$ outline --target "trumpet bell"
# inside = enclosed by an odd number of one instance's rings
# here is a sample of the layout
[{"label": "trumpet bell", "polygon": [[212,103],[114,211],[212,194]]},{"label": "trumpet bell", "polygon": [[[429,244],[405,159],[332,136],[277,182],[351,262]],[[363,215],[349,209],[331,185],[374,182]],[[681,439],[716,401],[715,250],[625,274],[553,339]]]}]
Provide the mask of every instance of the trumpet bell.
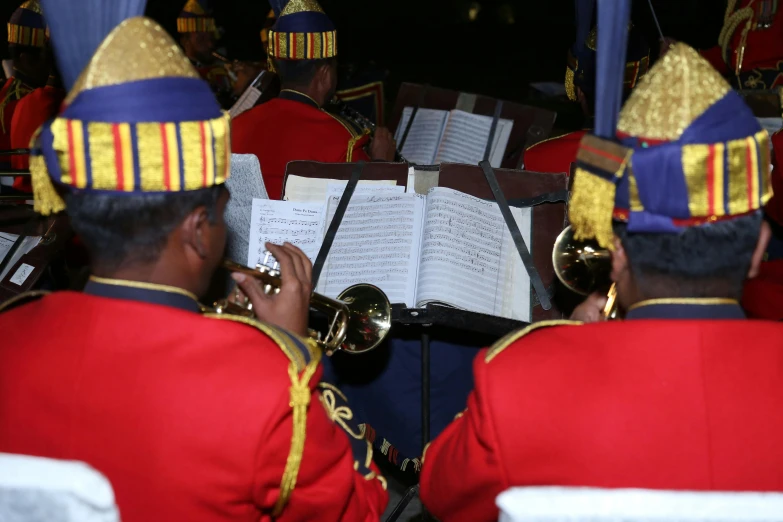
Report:
[{"label": "trumpet bell", "polygon": [[556,241],[553,250],[553,264],[557,278],[568,288],[581,295],[587,295],[596,291],[607,291],[611,282],[611,257],[609,251],[599,246],[595,241],[585,240],[575,241],[573,229],[569,226],[561,232]]},{"label": "trumpet bell", "polygon": [[336,298],[347,306],[349,314],[345,336],[340,349],[353,354],[358,354],[370,351],[378,346],[387,336],[391,327],[391,305],[384,292],[375,286],[368,284],[360,284],[349,287]]}]

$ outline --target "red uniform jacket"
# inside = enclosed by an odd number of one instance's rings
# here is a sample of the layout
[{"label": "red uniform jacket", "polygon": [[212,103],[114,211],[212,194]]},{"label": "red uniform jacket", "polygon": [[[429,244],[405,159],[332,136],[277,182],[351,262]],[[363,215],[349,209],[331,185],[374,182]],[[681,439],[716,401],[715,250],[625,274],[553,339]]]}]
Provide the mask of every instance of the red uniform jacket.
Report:
[{"label": "red uniform jacket", "polygon": [[[11,149],[11,130],[12,118],[17,105],[21,99],[33,90],[28,85],[18,78],[12,77],[8,79],[0,90],[0,151]],[[0,158],[0,167],[10,168],[10,157]]]},{"label": "red uniform jacket", "polygon": [[570,175],[572,163],[576,161],[579,144],[587,131],[581,130],[541,142],[527,149],[524,156],[524,169],[528,171],[550,173],[565,173]]},{"label": "red uniform jacket", "polygon": [[[267,521],[281,496],[283,476],[294,489],[278,520],[377,520],[387,503],[385,488],[364,457],[355,465],[346,433],[330,421],[316,387],[321,374],[320,355],[292,336],[250,320],[244,323],[199,315],[195,301],[179,293],[154,291],[164,297],[145,301],[151,291],[123,286],[124,298],[108,297],[116,286],[89,282],[88,289],[93,295],[68,292],[56,293],[0,314],[0,452],[85,461],[105,475],[113,486],[123,522],[186,521],[190,522]],[[303,404],[310,403],[297,411],[291,403]],[[295,462],[304,443],[300,466]]]},{"label": "red uniform jacket", "polygon": [[[752,89],[775,89],[783,84],[783,71],[780,63],[783,59],[783,8],[779,7],[773,12],[775,0],[739,0],[734,13],[749,6],[753,9],[752,29],[748,32],[743,54],[741,71],[743,75],[742,87]],[[731,42],[727,57],[724,56],[722,47],[718,45],[712,48],[702,51],[702,55],[723,75],[734,75],[742,46],[742,33],[746,26],[747,19],[737,25],[731,37]],[[768,28],[759,26],[759,20],[768,19],[771,24]]]},{"label": "red uniform jacket", "polygon": [[[544,322],[507,337],[492,349],[480,353],[474,363],[475,386],[465,411],[425,451],[420,485],[422,502],[441,522],[497,520],[495,497],[511,486],[547,485],[690,490],[783,491],[783,327],[780,323],[742,320],[704,320],[708,318],[743,317],[737,304],[717,306],[703,314],[702,305],[638,307],[638,318],[579,326],[560,326],[536,329]],[[694,319],[654,319],[668,316]]]},{"label": "red uniform jacket", "polygon": [[[30,148],[32,138],[36,131],[47,121],[55,117],[66,94],[65,89],[49,86],[35,89],[19,101],[15,108],[10,127],[10,149],[23,149]],[[11,165],[13,169],[25,170],[29,168],[29,156],[21,155],[11,157]],[[30,178],[16,178],[14,188],[32,193]]]},{"label": "red uniform jacket", "polygon": [[358,133],[347,123],[319,108],[315,102],[301,94],[284,90],[279,97],[243,113],[232,122],[232,152],[240,154],[255,154],[259,161],[264,181],[269,197],[273,199],[281,199],[286,165],[293,160],[308,160],[329,163],[369,161],[369,157],[363,149],[370,136]]},{"label": "red uniform jacket", "polygon": [[[742,304],[746,312],[750,317],[778,321],[783,320],[783,259],[762,262],[759,276],[747,281],[744,288]],[[771,136],[774,150],[771,180],[774,195],[764,208],[767,217],[783,227],[783,130]]]}]

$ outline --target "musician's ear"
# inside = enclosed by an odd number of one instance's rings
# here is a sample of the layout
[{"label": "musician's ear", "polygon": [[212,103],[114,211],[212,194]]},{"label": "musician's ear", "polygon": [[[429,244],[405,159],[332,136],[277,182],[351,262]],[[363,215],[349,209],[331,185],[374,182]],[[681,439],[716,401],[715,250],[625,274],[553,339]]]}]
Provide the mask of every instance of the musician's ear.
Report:
[{"label": "musician's ear", "polygon": [[771,225],[764,219],[762,222],[758,240],[752,256],[749,271],[747,275],[748,280],[759,276],[760,270],[760,266],[764,259],[768,246],[773,235]]},{"label": "musician's ear", "polygon": [[228,191],[224,189],[220,194],[214,209],[202,205],[196,208],[186,216],[179,228],[179,234],[181,239],[182,247],[193,261],[199,260],[215,268],[224,254],[226,239],[226,226],[223,216],[229,197]]},{"label": "musician's ear", "polygon": [[612,282],[619,283],[625,277],[629,276],[629,266],[627,254],[625,252],[621,239],[615,236],[613,242],[614,249],[611,253],[612,265],[611,276]]}]

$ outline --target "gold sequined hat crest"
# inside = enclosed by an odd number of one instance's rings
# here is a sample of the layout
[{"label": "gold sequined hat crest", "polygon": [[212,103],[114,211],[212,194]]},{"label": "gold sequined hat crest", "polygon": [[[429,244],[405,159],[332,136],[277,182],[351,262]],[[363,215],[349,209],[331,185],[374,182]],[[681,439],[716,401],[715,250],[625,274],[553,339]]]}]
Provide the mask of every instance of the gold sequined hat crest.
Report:
[{"label": "gold sequined hat crest", "polygon": [[54,186],[86,192],[131,193],[176,192],[200,189],[223,183],[228,176],[230,155],[229,118],[220,109],[209,87],[199,76],[177,45],[158,24],[146,18],[136,17],[124,21],[106,37],[76,82],[66,101],[67,106],[57,118],[43,126],[35,144],[31,164],[36,210],[44,214],[64,210],[64,204]]},{"label": "gold sequined hat crest", "polygon": [[684,44],[677,44],[655,65],[634,91],[621,112],[617,130],[618,143],[611,143],[592,136],[586,137],[580,147],[569,212],[578,238],[595,238],[605,247],[612,243],[612,219],[627,222],[629,232],[652,233],[676,233],[684,227],[697,226],[758,211],[771,196],[769,137],[740,97],[696,51]]}]

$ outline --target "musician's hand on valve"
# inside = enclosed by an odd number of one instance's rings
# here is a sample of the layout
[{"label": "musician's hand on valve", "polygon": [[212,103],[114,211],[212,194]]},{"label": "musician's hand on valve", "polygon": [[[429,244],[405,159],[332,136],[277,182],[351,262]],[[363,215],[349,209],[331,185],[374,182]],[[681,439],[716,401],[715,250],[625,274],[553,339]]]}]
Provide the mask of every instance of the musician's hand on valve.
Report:
[{"label": "musician's hand on valve", "polygon": [[606,320],[603,311],[607,301],[607,297],[605,294],[593,293],[585,299],[585,301],[575,308],[569,319],[576,321],[580,321],[586,323],[592,323]]},{"label": "musician's hand on valve", "polygon": [[396,143],[391,132],[386,127],[378,127],[375,132],[370,148],[370,153],[371,159],[379,161],[394,161],[396,153]]},{"label": "musician's hand on valve", "polygon": [[232,277],[243,293],[252,302],[255,315],[260,321],[272,324],[304,337],[308,335],[308,325],[309,305],[312,292],[312,264],[305,254],[297,247],[288,243],[281,246],[267,243],[266,247],[280,264],[281,288],[279,294],[265,295],[262,283],[256,279],[240,273],[233,273]]}]

